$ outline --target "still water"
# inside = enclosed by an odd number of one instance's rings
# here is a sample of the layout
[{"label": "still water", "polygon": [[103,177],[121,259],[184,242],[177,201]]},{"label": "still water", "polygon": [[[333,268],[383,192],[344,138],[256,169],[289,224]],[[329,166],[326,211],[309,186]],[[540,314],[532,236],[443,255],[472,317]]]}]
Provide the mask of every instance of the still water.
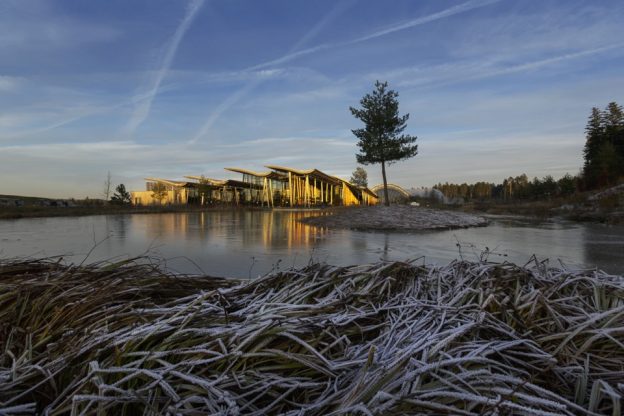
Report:
[{"label": "still water", "polygon": [[346,265],[383,260],[398,260],[417,259],[421,262],[443,264],[460,257],[475,260],[488,248],[491,261],[512,261],[523,265],[535,253],[540,261],[548,258],[551,264],[558,265],[560,261],[571,267],[597,267],[611,273],[624,274],[624,226],[608,226],[597,224],[580,224],[555,220],[538,222],[524,218],[491,217],[491,224],[487,227],[458,230],[410,233],[366,232],[317,228],[299,223],[300,217],[316,214],[308,211],[219,211],[163,214],[146,214],[0,220],[0,258],[63,256],[66,260],[76,262],[86,261],[117,260],[145,254],[166,260],[167,268],[177,272],[233,277],[256,277],[272,270],[304,265],[313,260],[336,265]]}]

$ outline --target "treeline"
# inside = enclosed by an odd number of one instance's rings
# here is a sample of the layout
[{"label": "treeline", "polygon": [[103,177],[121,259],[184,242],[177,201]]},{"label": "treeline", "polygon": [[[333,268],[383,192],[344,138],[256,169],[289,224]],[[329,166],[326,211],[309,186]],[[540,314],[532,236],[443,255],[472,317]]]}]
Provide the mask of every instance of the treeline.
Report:
[{"label": "treeline", "polygon": [[449,199],[462,199],[467,201],[495,199],[502,200],[534,200],[568,196],[578,191],[598,189],[617,184],[624,181],[624,112],[621,106],[611,101],[603,111],[593,107],[585,130],[586,136],[586,142],[584,150],[584,165],[580,175],[574,176],[568,174],[557,180],[550,176],[529,180],[526,174],[515,177],[506,178],[499,184],[484,182],[455,184],[449,183],[439,183],[433,187],[439,190]]},{"label": "treeline", "polygon": [[624,177],[624,112],[621,106],[614,102],[610,102],[603,112],[593,107],[586,128],[586,142],[584,150],[583,184],[586,189],[595,189],[615,184]]},{"label": "treeline", "polygon": [[504,179],[500,184],[485,182],[478,182],[473,184],[461,183],[463,184],[439,183],[433,187],[439,190],[448,198],[453,199],[462,199],[466,201],[480,201],[492,199],[507,200],[526,200],[549,199],[553,197],[566,196],[573,194],[579,186],[580,182],[580,178],[567,174],[556,181],[550,174],[541,179],[537,177],[530,181],[525,173],[516,177],[511,177]]}]

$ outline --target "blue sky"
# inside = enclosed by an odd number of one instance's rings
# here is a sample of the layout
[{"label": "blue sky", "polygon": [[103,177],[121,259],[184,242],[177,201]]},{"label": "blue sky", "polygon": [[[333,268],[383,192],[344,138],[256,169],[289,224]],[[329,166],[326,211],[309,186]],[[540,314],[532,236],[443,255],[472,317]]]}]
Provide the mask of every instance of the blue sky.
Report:
[{"label": "blue sky", "polygon": [[[525,173],[530,176],[576,174],[582,164],[583,130],[591,108],[615,101],[624,104],[624,3],[620,0],[583,1],[487,0],[374,1],[224,0],[106,0],[0,0],[0,193],[60,197],[101,197],[104,179],[110,170],[114,183],[125,183],[128,189],[143,189],[143,177],[154,176],[176,179],[191,174],[219,178],[236,177],[222,168],[236,166],[259,170],[267,163],[303,168],[316,167],[347,179],[355,168],[356,140],[349,130],[361,126],[349,111],[379,78],[399,92],[401,113],[411,113],[407,132],[418,136],[419,156],[391,165],[388,172],[390,181],[408,187],[429,186],[441,181],[500,181],[505,177]],[[380,166],[366,166],[371,184],[380,183]]]}]

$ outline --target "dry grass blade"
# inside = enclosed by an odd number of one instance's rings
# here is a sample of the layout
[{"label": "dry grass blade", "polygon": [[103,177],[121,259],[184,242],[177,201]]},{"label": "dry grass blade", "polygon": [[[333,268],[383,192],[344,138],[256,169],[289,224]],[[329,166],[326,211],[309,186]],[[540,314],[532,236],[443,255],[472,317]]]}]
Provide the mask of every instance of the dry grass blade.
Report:
[{"label": "dry grass blade", "polygon": [[599,273],[548,268],[543,264],[521,267],[510,264],[455,262],[443,267],[427,267],[401,262],[339,267],[315,264],[302,269],[274,273],[249,282],[206,277],[171,275],[143,258],[123,263],[68,266],[49,260],[0,262],[0,414],[219,414],[224,415],[259,414],[319,415],[338,414],[519,414],[534,415],[619,414],[624,393],[624,277]]}]

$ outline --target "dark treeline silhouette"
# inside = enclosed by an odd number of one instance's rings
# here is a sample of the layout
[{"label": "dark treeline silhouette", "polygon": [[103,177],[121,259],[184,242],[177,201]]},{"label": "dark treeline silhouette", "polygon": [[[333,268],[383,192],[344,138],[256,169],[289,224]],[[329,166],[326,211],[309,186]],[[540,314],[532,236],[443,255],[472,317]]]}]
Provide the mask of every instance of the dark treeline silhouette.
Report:
[{"label": "dark treeline silhouette", "polygon": [[586,142],[584,150],[583,184],[586,189],[594,189],[616,184],[624,175],[624,110],[615,102],[610,102],[603,112],[594,106],[591,111],[586,128]]},{"label": "dark treeline silhouette", "polygon": [[607,187],[622,182],[624,178],[624,112],[621,106],[611,101],[603,111],[593,107],[586,128],[586,142],[584,150],[584,165],[580,175],[574,176],[567,174],[556,181],[550,174],[541,179],[536,178],[529,180],[526,174],[515,177],[506,178],[499,184],[484,182],[455,184],[451,183],[440,183],[434,186],[450,199],[462,198],[466,201],[483,201],[492,199],[509,201],[514,200],[539,200],[569,196],[578,191],[592,190]]},{"label": "dark treeline silhouette", "polygon": [[573,194],[577,189],[580,182],[579,178],[567,174],[558,180],[549,175],[541,179],[537,178],[529,180],[526,174],[515,177],[510,177],[505,179],[499,184],[484,182],[478,182],[473,184],[461,183],[463,184],[442,183],[435,185],[434,188],[438,189],[447,197],[452,199],[461,198],[467,201],[483,201],[492,199],[503,200],[528,200],[549,199],[553,197],[566,196]]}]

